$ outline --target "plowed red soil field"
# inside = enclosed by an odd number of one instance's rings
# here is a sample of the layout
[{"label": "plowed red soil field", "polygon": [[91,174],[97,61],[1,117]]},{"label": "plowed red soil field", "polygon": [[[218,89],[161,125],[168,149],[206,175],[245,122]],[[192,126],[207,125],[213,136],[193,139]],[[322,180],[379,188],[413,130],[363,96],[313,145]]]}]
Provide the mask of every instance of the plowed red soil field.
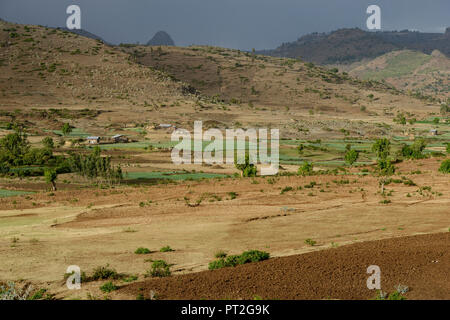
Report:
[{"label": "plowed red soil field", "polygon": [[376,292],[367,288],[366,281],[370,275],[366,273],[369,265],[378,265],[381,270],[381,285],[383,292],[392,293],[397,285],[409,286],[409,291],[404,295],[408,299],[450,299],[450,232],[441,234],[423,235],[360,243],[298,255],[271,259],[266,261],[229,268],[157,279],[150,279],[123,287],[116,293],[117,297],[135,299],[138,294],[143,294],[147,299],[153,290],[158,299],[253,299],[258,296],[264,299],[371,299],[376,296]]}]

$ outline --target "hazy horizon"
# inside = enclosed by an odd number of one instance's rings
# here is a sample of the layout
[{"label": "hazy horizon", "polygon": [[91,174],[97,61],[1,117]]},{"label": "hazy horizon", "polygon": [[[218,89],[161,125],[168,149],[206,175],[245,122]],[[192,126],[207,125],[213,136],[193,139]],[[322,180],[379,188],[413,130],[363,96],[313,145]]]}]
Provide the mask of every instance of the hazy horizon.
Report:
[{"label": "hazy horizon", "polygon": [[41,0],[37,1],[23,0],[3,0],[0,4],[0,18],[10,22],[41,25],[51,27],[65,27],[67,17],[66,8],[72,4],[80,5],[82,12],[82,29],[97,35],[110,43],[147,43],[157,31],[167,31],[178,46],[199,45],[211,45],[246,50],[254,48],[258,50],[272,49],[286,42],[291,42],[306,34],[329,32],[343,28],[359,28],[366,31],[367,7],[372,4],[380,5],[382,12],[382,31],[409,30],[437,33],[443,33],[448,26],[448,12],[450,12],[450,0],[438,0],[428,3],[418,0],[384,0],[376,1],[362,0],[357,2],[350,0],[333,1],[329,0],[240,0],[228,0],[224,2],[216,0],[136,0],[132,3],[121,0]]}]

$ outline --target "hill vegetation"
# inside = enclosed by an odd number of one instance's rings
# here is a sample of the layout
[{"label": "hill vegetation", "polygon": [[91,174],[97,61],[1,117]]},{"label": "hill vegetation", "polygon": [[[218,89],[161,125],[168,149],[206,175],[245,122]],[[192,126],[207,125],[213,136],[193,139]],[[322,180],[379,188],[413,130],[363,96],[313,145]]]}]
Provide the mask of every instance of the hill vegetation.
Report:
[{"label": "hill vegetation", "polygon": [[449,30],[445,34],[437,33],[426,33],[407,31],[369,32],[356,28],[350,29],[341,29],[328,33],[313,33],[301,37],[296,41],[288,43],[284,43],[279,47],[273,50],[260,51],[260,53],[279,57],[300,58],[306,61],[322,64],[340,64],[357,62],[366,59],[375,58],[386,53],[396,50],[408,49],[430,54],[435,50],[438,50],[447,56],[450,56],[450,51]]}]

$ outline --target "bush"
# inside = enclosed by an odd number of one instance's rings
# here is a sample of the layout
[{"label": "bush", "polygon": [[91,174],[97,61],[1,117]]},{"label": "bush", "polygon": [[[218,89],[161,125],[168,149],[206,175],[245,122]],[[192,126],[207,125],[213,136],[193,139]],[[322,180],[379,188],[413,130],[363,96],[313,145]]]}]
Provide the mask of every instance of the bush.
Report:
[{"label": "bush", "polygon": [[230,196],[230,200],[232,200],[236,199],[237,195],[237,193],[235,192],[229,192],[228,195]]},{"label": "bush", "polygon": [[211,270],[220,269],[226,267],[235,267],[235,266],[253,262],[257,262],[269,259],[270,254],[266,252],[255,250],[251,250],[245,252],[240,255],[233,255],[220,257],[219,259],[210,263],[208,267],[210,271]]},{"label": "bush", "polygon": [[254,164],[250,163],[249,157],[248,154],[246,154],[244,163],[241,164],[237,163],[237,160],[235,160],[235,167],[239,170],[241,171],[242,177],[256,177],[257,173],[257,168]]},{"label": "bush", "polygon": [[257,262],[269,259],[270,255],[266,252],[255,250],[251,250],[243,253],[238,257],[238,263],[240,264],[244,264],[248,263]]},{"label": "bush", "polygon": [[91,275],[91,279],[95,281],[98,280],[117,279],[119,278],[119,274],[117,273],[115,269],[109,267],[109,263],[107,265],[103,267],[104,266],[97,267],[94,271],[92,277]]},{"label": "bush", "polygon": [[148,271],[147,275],[149,275],[153,277],[167,277],[171,275],[170,266],[163,260],[155,260],[157,261],[153,261],[151,269]]},{"label": "bush", "polygon": [[293,188],[289,186],[284,188],[283,188],[280,193],[280,194],[284,194],[286,192],[292,191],[293,189]]},{"label": "bush", "polygon": [[317,242],[311,239],[306,239],[305,242],[305,244],[307,244],[311,246],[317,245],[316,244]]},{"label": "bush", "polygon": [[136,249],[134,253],[137,254],[149,254],[152,252],[147,248],[139,247],[141,248]]},{"label": "bush", "polygon": [[409,159],[421,159],[425,157],[423,153],[424,150],[426,146],[426,143],[424,139],[418,139],[410,146],[403,144],[403,146],[401,150],[402,156]]},{"label": "bush", "polygon": [[313,163],[310,163],[306,161],[307,162],[304,162],[302,166],[298,169],[298,174],[303,176],[310,175],[313,173]]},{"label": "bush", "polygon": [[104,293],[109,293],[118,289],[119,288],[110,281],[108,282],[107,282],[100,287],[101,291],[106,292]]},{"label": "bush", "polygon": [[160,252],[171,252],[176,251],[169,246],[166,246],[162,248],[161,247]]},{"label": "bush", "polygon": [[448,160],[444,160],[441,164],[439,171],[443,173],[450,173],[450,159],[446,159]]}]

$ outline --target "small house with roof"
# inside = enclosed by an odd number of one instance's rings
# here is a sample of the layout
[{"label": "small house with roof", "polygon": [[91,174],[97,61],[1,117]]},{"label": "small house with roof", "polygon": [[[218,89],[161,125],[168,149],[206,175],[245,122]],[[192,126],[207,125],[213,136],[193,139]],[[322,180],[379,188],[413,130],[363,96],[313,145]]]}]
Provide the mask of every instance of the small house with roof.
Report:
[{"label": "small house with roof", "polygon": [[87,143],[92,144],[99,144],[100,142],[100,137],[98,136],[88,136],[86,139]]}]

